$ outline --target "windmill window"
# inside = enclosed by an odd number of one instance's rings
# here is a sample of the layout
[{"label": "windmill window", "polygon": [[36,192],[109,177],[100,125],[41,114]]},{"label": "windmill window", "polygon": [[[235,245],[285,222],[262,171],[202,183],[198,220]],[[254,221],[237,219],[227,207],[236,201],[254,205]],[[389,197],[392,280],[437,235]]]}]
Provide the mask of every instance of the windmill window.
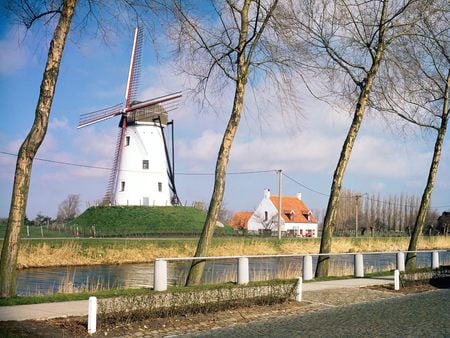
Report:
[{"label": "windmill window", "polygon": [[142,164],[142,168],[145,169],[149,169],[149,160],[143,160]]},{"label": "windmill window", "polygon": [[121,187],[120,191],[125,191],[125,181],[121,181]]},{"label": "windmill window", "polygon": [[130,136],[126,136],[125,141],[125,146],[129,146],[130,144]]},{"label": "windmill window", "polygon": [[158,191],[161,192],[162,192],[162,183],[160,182],[158,182]]}]

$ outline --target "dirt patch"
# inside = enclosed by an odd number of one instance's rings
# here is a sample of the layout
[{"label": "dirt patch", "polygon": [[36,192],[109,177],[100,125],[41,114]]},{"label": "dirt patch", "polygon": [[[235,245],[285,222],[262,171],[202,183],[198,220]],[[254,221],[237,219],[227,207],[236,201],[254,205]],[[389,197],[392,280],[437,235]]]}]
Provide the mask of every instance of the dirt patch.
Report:
[{"label": "dirt patch", "polygon": [[44,321],[26,321],[18,322],[14,321],[0,322],[0,331],[3,337],[85,337],[98,336],[119,337],[123,336],[134,337],[158,337],[169,335],[183,334],[250,322],[283,316],[320,310],[332,306],[338,306],[384,298],[395,297],[402,295],[431,291],[438,288],[429,284],[419,284],[401,288],[399,292],[394,290],[392,285],[373,286],[356,289],[343,289],[322,291],[316,295],[305,293],[303,302],[288,301],[284,303],[264,306],[250,306],[210,313],[188,314],[162,318],[153,318],[137,322],[103,325],[100,321],[97,326],[97,333],[93,335],[87,335],[87,317],[74,317],[48,320]]}]

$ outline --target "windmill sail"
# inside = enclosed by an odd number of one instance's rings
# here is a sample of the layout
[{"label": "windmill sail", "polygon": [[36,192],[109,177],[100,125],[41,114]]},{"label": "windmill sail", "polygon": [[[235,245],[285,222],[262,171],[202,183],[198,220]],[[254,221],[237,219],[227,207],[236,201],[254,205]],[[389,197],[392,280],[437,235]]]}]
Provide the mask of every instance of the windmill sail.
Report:
[{"label": "windmill sail", "polygon": [[143,36],[142,29],[136,26],[131,58],[128,78],[126,91],[125,94],[126,104],[125,104],[127,108],[131,106],[132,102],[137,98],[139,88],[141,71],[142,57]]},{"label": "windmill sail", "polygon": [[77,128],[82,128],[87,126],[98,122],[103,121],[116,116],[122,114],[123,110],[122,109],[122,103],[116,105],[89,113],[83,114],[80,117],[79,123]]},{"label": "windmill sail", "polygon": [[[138,90],[140,77],[142,54],[143,37],[142,30],[138,27],[136,27],[130,64],[126,91],[125,96],[126,100],[125,107],[125,113],[131,105],[132,101],[136,98]],[[118,174],[120,163],[127,124],[127,115],[124,113],[120,124],[121,130],[116,148],[115,157],[111,173],[109,186],[113,189],[108,189],[104,199],[109,199],[110,203],[113,203],[113,197],[117,188],[118,178]]]}]

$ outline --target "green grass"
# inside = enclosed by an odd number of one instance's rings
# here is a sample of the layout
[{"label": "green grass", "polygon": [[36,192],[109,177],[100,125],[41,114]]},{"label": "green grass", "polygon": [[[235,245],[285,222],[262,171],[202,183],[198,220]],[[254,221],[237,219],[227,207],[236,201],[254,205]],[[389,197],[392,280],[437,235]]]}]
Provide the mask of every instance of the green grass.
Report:
[{"label": "green grass", "polygon": [[[201,233],[205,221],[206,215],[203,211],[190,207],[175,206],[161,207],[133,206],[101,206],[90,208],[67,225],[72,228],[79,226],[79,232],[88,237],[91,232],[95,224],[96,237],[152,236],[153,235],[167,236],[180,235],[197,235]],[[223,228],[216,228],[215,235],[228,235],[234,233],[230,226],[226,226]]]},{"label": "green grass", "polygon": [[[66,232],[48,229],[46,225],[42,227],[42,234],[40,226],[29,226],[27,233],[27,228],[24,224],[21,229],[21,235],[20,233],[21,238],[37,238],[43,237],[47,238],[66,237],[73,237],[73,234]],[[7,224],[0,224],[0,239],[3,239],[5,235]]]}]

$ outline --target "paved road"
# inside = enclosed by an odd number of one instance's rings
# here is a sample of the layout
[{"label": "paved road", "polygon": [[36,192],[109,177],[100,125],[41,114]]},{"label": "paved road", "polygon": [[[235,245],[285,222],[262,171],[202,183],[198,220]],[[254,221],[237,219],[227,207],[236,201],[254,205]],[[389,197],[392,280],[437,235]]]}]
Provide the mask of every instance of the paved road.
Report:
[{"label": "paved road", "polygon": [[309,313],[259,322],[251,323],[189,335],[184,337],[231,337],[235,338],[246,337],[305,337],[450,337],[450,288],[437,291],[412,295],[367,303],[356,304],[343,307],[332,308],[318,312]]}]

